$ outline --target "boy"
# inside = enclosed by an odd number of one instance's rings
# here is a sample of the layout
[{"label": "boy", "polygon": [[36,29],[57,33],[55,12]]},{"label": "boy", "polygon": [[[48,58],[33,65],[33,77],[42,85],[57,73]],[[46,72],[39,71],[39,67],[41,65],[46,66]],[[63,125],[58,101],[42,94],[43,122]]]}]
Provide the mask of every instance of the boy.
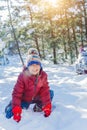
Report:
[{"label": "boy", "polygon": [[22,108],[23,109],[25,108],[28,109],[29,105],[33,103],[35,103],[33,110],[37,112],[43,111],[44,112],[44,116],[47,117],[51,114],[52,109],[52,105],[51,101],[53,97],[54,94],[52,90],[49,90],[49,88],[47,78],[47,74],[42,69],[41,61],[38,55],[34,54],[30,55],[29,56],[28,62],[27,64],[27,68],[23,70],[23,71],[18,77],[17,82],[14,87],[12,94],[12,100],[9,105],[5,108],[6,117],[9,118],[11,118],[13,115],[13,119],[17,122],[19,122],[21,119]]}]

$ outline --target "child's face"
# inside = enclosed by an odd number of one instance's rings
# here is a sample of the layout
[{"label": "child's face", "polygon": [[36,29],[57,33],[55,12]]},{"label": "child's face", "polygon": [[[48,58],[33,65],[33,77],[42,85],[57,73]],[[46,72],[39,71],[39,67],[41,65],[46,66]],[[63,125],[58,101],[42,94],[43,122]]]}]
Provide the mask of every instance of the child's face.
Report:
[{"label": "child's face", "polygon": [[29,70],[30,74],[35,75],[39,74],[40,70],[40,65],[34,64],[30,66],[29,65]]}]

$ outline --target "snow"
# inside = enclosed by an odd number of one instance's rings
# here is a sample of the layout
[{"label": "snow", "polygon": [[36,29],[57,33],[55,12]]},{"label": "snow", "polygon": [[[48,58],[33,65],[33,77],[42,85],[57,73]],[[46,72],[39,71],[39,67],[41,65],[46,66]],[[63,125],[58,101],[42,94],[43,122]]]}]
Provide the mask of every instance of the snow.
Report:
[{"label": "snow", "polygon": [[11,99],[11,95],[13,87],[16,81],[18,74],[22,71],[22,67],[21,62],[18,56],[11,56],[9,57],[10,63],[4,66],[0,66],[0,130],[45,130],[49,129],[50,130],[87,130],[87,75],[77,75],[74,70],[74,67],[69,65],[54,65],[48,62],[43,61],[43,67],[45,71],[46,71],[48,75],[49,83],[51,89],[54,90],[54,98],[52,102],[53,106],[53,110],[51,114],[48,118],[46,118],[43,116],[43,112],[38,113],[33,112],[32,108],[33,106],[32,104],[28,110],[23,110],[22,116],[22,120],[18,123],[17,123],[11,118],[12,119],[7,119],[5,118],[4,109]]},{"label": "snow", "polygon": [[3,48],[5,48],[6,43],[4,43],[0,38],[0,50],[1,52]]}]

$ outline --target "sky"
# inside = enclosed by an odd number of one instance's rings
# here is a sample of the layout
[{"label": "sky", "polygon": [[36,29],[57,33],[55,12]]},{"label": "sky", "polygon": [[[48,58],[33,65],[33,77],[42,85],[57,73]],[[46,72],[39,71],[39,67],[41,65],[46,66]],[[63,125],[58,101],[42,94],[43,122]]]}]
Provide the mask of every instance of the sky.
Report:
[{"label": "sky", "polygon": [[4,65],[0,65],[0,130],[47,130],[47,129],[52,130],[87,130],[87,75],[85,74],[81,75],[77,75],[74,68],[74,65],[71,66],[67,64],[53,65],[51,62],[42,60],[42,63],[44,71],[46,71],[48,75],[48,79],[50,88],[51,89],[54,91],[54,97],[52,103],[52,111],[51,115],[47,118],[46,119],[43,115],[43,112],[38,113],[33,112],[32,107],[33,109],[33,105],[32,105],[27,109],[29,110],[23,110],[21,122],[17,123],[12,119],[14,118],[8,119],[6,119],[4,111],[5,107],[9,102],[11,99],[11,97],[12,91],[17,79],[17,77],[22,70],[22,65],[20,61],[19,56],[15,55],[17,56],[9,56],[9,64]]}]

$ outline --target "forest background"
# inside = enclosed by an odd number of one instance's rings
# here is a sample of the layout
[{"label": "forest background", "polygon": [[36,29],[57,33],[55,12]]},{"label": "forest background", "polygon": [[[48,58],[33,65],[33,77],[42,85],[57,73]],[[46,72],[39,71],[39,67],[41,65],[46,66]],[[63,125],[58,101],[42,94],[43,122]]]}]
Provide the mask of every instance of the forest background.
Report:
[{"label": "forest background", "polygon": [[36,47],[38,50],[39,54],[42,59],[45,59],[50,58],[51,61],[55,64],[62,62],[66,62],[68,60],[70,64],[74,63],[76,59],[78,56],[80,48],[83,47],[87,45],[87,0],[0,0],[0,38],[2,42],[1,44],[5,45],[3,46],[5,47],[0,50],[0,55],[2,55],[2,52],[4,48],[5,48],[9,49],[9,53],[11,54],[15,54],[19,53],[21,56],[21,54],[25,54],[29,48],[30,47]]}]

